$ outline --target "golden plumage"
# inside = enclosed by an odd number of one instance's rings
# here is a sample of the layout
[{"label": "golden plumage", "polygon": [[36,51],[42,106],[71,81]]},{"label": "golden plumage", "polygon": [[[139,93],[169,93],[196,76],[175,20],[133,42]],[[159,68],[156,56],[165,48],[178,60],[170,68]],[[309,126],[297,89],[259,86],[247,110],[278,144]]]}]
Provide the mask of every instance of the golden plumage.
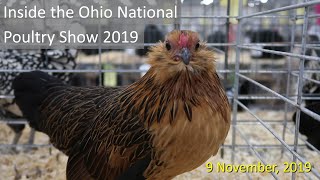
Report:
[{"label": "golden plumage", "polygon": [[[180,31],[176,30],[168,34],[165,41],[151,48],[149,55],[150,70],[138,81],[130,86],[113,88],[99,87],[82,88],[68,86],[57,83],[50,83],[41,99],[37,117],[29,114],[30,123],[42,132],[48,134],[53,145],[69,156],[67,168],[67,179],[115,179],[134,164],[150,156],[146,169],[141,172],[146,179],[170,179],[180,174],[194,169],[202,164],[211,156],[216,154],[220,146],[224,141],[230,126],[230,108],[225,94],[215,69],[213,52],[207,49],[204,43],[198,44],[198,34],[190,31]],[[16,85],[16,99],[23,112],[25,110],[22,98],[23,93],[19,93],[19,85]],[[16,80],[16,84],[22,83],[23,76]]]}]

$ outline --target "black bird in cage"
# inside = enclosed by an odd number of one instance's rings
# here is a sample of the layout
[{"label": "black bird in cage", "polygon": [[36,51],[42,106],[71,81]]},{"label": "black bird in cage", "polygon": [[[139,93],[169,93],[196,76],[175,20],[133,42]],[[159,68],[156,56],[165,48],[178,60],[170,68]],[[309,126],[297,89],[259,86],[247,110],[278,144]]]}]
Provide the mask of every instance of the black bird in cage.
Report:
[{"label": "black bird in cage", "polygon": [[[220,31],[217,31],[211,34],[207,37],[207,42],[210,43],[227,43],[226,34],[224,32]],[[224,52],[225,50],[225,46],[216,46],[216,48]]]},{"label": "black bird in cage", "polygon": [[316,82],[318,81],[319,83],[320,79],[320,72],[319,74],[320,67],[320,63],[317,61],[306,61],[305,64],[305,70],[310,70],[315,72],[309,73],[305,73],[305,75],[304,76],[309,79],[313,79],[314,81],[307,80],[303,81],[303,89],[302,87],[303,96],[307,97],[309,99],[304,100],[306,106],[316,103],[320,103],[320,98],[319,100],[320,94],[320,84]]},{"label": "black bird in cage", "polygon": [[[300,117],[300,121],[299,132],[304,135],[307,136],[307,141],[317,149],[320,150],[320,121],[317,120],[311,117],[305,113],[303,112],[301,112]],[[315,102],[317,103],[310,104],[306,106],[306,108],[318,114],[320,114],[320,104],[319,102]],[[292,120],[296,123],[296,113],[293,114]],[[307,145],[308,148],[312,150],[314,149]]]},{"label": "black bird in cage", "polygon": [[[155,25],[151,24],[150,24],[146,26],[144,32],[144,43],[155,43],[159,42],[159,41],[164,39],[164,35],[162,31]],[[145,56],[147,53],[150,47],[151,46],[144,46],[144,49],[138,49],[136,50],[136,54],[140,56]]]},{"label": "black bird in cage", "polygon": [[[11,144],[17,144],[20,138],[25,127],[25,124],[20,124],[17,121],[23,120],[23,116],[20,110],[13,100],[13,96],[12,81],[20,73],[15,71],[20,69],[27,70],[45,69],[52,70],[71,70],[75,68],[76,64],[75,59],[77,55],[77,50],[73,49],[57,50],[47,50],[43,49],[39,51],[7,50],[0,50],[0,95],[4,96],[0,100],[0,119],[8,121],[8,126],[15,132],[15,136]],[[50,73],[54,76],[64,81],[69,81],[70,77],[70,73],[60,73]],[[29,144],[33,144],[34,136],[34,131],[32,128],[29,139]]]},{"label": "black bird in cage", "polygon": [[[251,31],[247,32],[247,36],[249,37],[251,43],[264,43],[268,44],[279,43],[284,43],[285,39],[279,32],[275,30],[265,29],[261,29],[257,31]],[[262,59],[266,58],[277,59],[283,58],[285,56],[260,51],[252,50],[251,53],[251,57],[255,59],[261,58]],[[263,45],[259,46],[255,46],[264,49],[277,51],[286,52],[290,49],[289,48],[288,46],[282,46]]]}]

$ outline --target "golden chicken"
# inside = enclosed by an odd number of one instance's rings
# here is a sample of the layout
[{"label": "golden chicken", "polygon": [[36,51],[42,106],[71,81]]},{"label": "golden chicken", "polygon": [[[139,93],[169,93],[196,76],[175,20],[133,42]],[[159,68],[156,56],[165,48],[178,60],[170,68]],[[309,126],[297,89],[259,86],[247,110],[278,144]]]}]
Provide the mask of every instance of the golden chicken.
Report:
[{"label": "golden chicken", "polygon": [[215,69],[213,52],[207,49],[204,43],[200,42],[197,32],[174,30],[166,36],[166,40],[151,48],[148,56],[151,67],[147,73],[138,81],[126,87],[87,87],[74,87],[66,85],[45,73],[38,71],[23,73],[15,79],[13,84],[17,103],[30,123],[35,129],[48,135],[52,144],[68,156],[67,171],[67,179],[75,180],[82,179],[147,179],[158,180],[171,179],[178,175],[196,168],[201,165],[213,155],[217,154],[219,148],[226,138],[230,125],[230,108],[225,94]]}]

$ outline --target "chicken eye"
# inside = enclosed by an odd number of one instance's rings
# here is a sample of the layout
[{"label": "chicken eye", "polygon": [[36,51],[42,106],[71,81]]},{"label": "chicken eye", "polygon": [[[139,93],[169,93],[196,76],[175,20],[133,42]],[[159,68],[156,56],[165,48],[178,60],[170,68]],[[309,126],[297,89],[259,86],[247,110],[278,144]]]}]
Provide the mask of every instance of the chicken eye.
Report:
[{"label": "chicken eye", "polygon": [[200,46],[199,42],[198,42],[195,47],[195,50],[198,50]]},{"label": "chicken eye", "polygon": [[171,48],[171,44],[170,46],[169,41],[168,43],[167,41],[165,45],[167,50],[169,51]]}]

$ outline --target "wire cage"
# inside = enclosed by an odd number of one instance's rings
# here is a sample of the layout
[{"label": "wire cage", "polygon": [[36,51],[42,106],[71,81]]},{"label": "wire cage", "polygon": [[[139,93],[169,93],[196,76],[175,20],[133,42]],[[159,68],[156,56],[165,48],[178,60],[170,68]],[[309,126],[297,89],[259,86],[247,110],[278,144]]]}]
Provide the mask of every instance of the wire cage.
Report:
[{"label": "wire cage", "polygon": [[[320,13],[315,6],[320,5],[320,0],[286,0],[282,1],[270,0],[224,0],[202,1],[180,0],[175,2],[181,5],[181,18],[177,19],[176,24],[154,25],[145,32],[145,37],[157,35],[155,39],[145,38],[145,48],[164,38],[164,34],[175,28],[188,29],[199,32],[202,38],[216,53],[216,66],[227,93],[232,109],[232,125],[227,138],[218,155],[209,159],[207,163],[195,170],[176,177],[178,179],[320,179],[320,134],[315,132],[311,138],[301,131],[307,115],[313,122],[312,127],[314,131],[320,131],[319,123],[320,119],[319,112],[314,106],[320,99],[320,95],[317,89],[320,85],[319,69],[320,65],[320,22]],[[62,154],[52,148],[45,135],[36,133],[35,144],[21,142],[17,144],[10,143],[13,134],[4,124],[28,124],[25,120],[12,120],[12,118],[1,117],[0,146],[0,172],[1,178],[20,177],[24,176],[42,179],[59,178],[64,179],[65,159]],[[100,48],[85,53],[78,53],[76,69],[60,70],[55,70],[43,68],[41,70],[52,73],[71,73],[81,81],[73,82],[77,85],[127,85],[141,77],[148,67],[145,63],[146,52],[130,49],[119,51],[107,51]],[[266,165],[276,165],[279,171],[261,172],[237,172],[226,169],[226,172],[218,171],[218,163],[230,165],[252,165],[260,163]],[[46,161],[45,166],[37,164],[33,168],[30,161],[42,161],[43,157],[50,158],[50,162]],[[30,69],[7,69],[1,68],[0,72],[17,72],[30,71]],[[0,99],[13,99],[13,94],[0,94]],[[52,167],[48,167],[52,161],[63,161],[53,163]],[[12,153],[13,149],[18,150],[18,154]],[[23,138],[28,137],[25,131]]]}]

